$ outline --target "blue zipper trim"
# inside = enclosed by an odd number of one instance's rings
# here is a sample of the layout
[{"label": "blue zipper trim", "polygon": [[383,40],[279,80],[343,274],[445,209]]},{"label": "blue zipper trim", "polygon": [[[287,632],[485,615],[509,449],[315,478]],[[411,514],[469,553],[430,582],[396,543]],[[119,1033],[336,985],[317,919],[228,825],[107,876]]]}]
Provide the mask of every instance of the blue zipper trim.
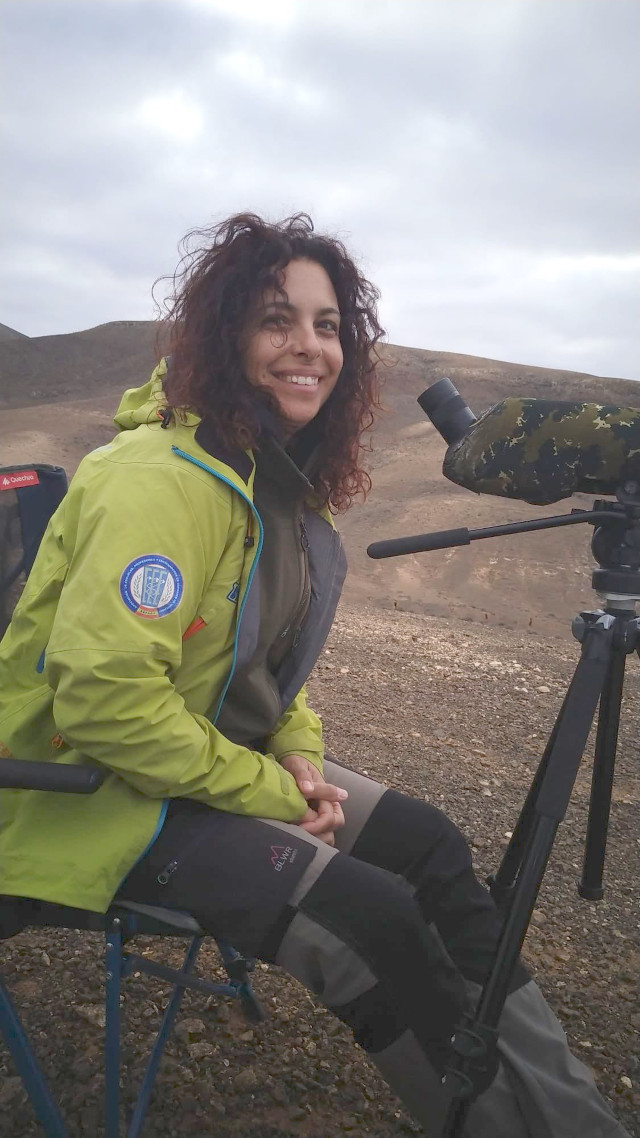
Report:
[{"label": "blue zipper trim", "polygon": [[178,448],[172,445],[172,452],[211,474],[220,481],[226,484],[240,496],[250,508],[257,522],[259,530],[259,540],[255,558],[250,571],[242,603],[238,612],[232,662],[228,678],[217,705],[212,721],[214,725],[219,715],[234,674],[237,657],[237,647],[241,622],[245,605],[263,546],[264,536],[264,528],[259,514],[253,502],[229,479],[222,475],[206,464]]},{"label": "blue zipper trim", "polygon": [[[164,824],[171,799],[163,799],[154,831],[147,844],[135,863],[136,866],[148,852],[157,839]],[[127,873],[120,885],[126,880]]]},{"label": "blue zipper trim", "polygon": [[153,833],[143,850],[130,868],[125,874],[119,883],[115,893],[109,904],[117,904],[117,896],[122,886],[135,866],[137,866],[150,850],[159,836],[164,824],[171,799],[163,799],[160,810]]}]

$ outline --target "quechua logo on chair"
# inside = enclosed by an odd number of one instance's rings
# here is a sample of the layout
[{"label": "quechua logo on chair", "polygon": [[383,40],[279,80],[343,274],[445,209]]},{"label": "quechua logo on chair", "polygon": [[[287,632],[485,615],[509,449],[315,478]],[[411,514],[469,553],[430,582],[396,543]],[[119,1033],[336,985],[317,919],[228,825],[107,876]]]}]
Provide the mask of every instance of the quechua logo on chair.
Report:
[{"label": "quechua logo on chair", "polygon": [[0,490],[18,489],[28,486],[39,485],[38,473],[34,470],[4,472],[0,477]]}]

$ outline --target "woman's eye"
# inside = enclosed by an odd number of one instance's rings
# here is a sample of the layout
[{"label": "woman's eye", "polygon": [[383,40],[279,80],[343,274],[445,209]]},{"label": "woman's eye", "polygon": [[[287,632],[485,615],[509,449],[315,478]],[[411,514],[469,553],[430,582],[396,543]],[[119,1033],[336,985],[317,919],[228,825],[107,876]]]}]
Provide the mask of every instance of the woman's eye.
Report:
[{"label": "woman's eye", "polygon": [[323,320],[318,325],[322,330],[328,331],[334,334],[338,334],[339,329],[337,323],[332,320]]},{"label": "woman's eye", "polygon": [[288,321],[286,316],[279,314],[270,314],[263,319],[263,327],[283,327],[287,325]]}]

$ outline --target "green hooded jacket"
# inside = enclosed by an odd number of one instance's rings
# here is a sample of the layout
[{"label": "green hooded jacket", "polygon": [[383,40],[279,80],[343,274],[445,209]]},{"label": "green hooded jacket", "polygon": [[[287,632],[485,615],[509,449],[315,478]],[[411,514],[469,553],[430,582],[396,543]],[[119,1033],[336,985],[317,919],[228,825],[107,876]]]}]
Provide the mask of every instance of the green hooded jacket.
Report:
[{"label": "green hooded jacket", "polygon": [[307,706],[304,686],[331,626],[346,567],[340,541],[327,512],[304,507],[310,539],[309,564],[314,587],[312,605],[299,642],[278,676],[283,715],[269,739],[266,755],[231,742],[214,725],[235,668],[251,657],[259,624],[259,562],[263,527],[252,503],[254,465],[251,452],[219,455],[203,447],[196,437],[199,419],[193,414],[162,429],[164,360],[143,388],[126,391],[115,419],[121,434],[83,459],[62,503],[50,521],[34,565],[0,649],[0,754],[61,763],[96,762],[107,774],[94,796],[13,790],[0,791],[0,891],[104,912],[127,873],[159,833],[169,798],[187,797],[229,812],[296,822],[306,810],[306,801],[278,760],[291,753],[301,754],[322,769],[321,721]]}]

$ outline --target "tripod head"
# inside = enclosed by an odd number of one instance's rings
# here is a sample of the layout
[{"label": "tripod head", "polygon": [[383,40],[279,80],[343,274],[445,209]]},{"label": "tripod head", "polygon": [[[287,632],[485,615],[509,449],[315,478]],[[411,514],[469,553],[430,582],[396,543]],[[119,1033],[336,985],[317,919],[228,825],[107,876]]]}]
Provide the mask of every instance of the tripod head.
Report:
[{"label": "tripod head", "polygon": [[592,586],[597,593],[609,600],[640,600],[640,486],[631,480],[617,489],[617,502],[598,500],[594,503],[593,513],[596,517],[590,522],[596,527],[591,544],[592,554],[600,567],[592,573]]}]

